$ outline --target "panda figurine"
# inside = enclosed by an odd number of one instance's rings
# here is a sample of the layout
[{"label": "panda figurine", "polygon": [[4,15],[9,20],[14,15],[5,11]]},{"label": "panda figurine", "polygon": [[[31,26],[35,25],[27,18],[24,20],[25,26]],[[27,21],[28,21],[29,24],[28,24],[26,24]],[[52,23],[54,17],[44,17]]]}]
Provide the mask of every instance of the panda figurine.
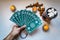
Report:
[{"label": "panda figurine", "polygon": [[46,10],[47,16],[51,19],[55,18],[58,14],[57,10],[55,8],[51,7],[52,8],[49,8]]}]

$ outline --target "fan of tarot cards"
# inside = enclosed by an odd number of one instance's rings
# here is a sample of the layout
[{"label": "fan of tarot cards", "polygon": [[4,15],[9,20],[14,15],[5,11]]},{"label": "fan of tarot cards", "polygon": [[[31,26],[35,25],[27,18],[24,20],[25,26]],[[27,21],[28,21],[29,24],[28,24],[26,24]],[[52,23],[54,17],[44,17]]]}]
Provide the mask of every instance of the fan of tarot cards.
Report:
[{"label": "fan of tarot cards", "polygon": [[28,31],[26,32],[30,34],[31,33],[35,30],[37,29],[37,27],[41,26],[42,23],[39,17],[34,13],[28,10],[22,10],[18,11],[14,12],[15,13],[11,16],[10,20],[15,23],[19,26],[22,27],[20,26],[26,25],[26,26],[25,30]]}]

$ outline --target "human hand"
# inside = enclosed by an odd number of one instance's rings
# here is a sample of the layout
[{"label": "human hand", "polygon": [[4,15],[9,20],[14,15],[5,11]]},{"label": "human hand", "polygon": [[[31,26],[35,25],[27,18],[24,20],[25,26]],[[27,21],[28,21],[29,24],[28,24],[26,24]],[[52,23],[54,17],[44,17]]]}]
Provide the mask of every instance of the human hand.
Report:
[{"label": "human hand", "polygon": [[22,31],[25,29],[26,25],[25,25],[21,27],[16,26],[18,25],[14,25],[11,32],[11,35],[16,36],[18,36],[21,32]]},{"label": "human hand", "polygon": [[9,34],[6,38],[3,39],[6,40],[13,40],[17,38],[21,32],[22,31],[25,29],[26,25],[25,25],[21,27],[16,26],[18,25],[14,25],[11,32]]}]

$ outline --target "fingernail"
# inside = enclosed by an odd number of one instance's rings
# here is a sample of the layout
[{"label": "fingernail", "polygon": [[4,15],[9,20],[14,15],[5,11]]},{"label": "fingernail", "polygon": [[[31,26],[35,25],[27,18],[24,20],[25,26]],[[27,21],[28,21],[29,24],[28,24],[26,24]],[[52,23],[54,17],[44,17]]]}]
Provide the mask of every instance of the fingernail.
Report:
[{"label": "fingernail", "polygon": [[23,27],[26,27],[26,25],[23,25]]}]

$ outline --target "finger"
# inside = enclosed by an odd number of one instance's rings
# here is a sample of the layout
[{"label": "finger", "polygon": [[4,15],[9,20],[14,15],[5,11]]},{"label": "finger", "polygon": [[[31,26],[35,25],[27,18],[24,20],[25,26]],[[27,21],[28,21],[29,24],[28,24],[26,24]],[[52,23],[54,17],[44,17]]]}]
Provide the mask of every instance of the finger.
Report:
[{"label": "finger", "polygon": [[18,28],[18,25],[17,25],[12,26]]},{"label": "finger", "polygon": [[21,27],[20,28],[21,31],[25,29],[26,25],[24,25]]},{"label": "finger", "polygon": [[17,27],[19,25],[14,25],[14,27]]},{"label": "finger", "polygon": [[19,28],[20,32],[19,35],[26,27],[26,25],[24,25]]},{"label": "finger", "polygon": [[17,25],[17,23],[15,26],[18,28],[22,27]]}]

